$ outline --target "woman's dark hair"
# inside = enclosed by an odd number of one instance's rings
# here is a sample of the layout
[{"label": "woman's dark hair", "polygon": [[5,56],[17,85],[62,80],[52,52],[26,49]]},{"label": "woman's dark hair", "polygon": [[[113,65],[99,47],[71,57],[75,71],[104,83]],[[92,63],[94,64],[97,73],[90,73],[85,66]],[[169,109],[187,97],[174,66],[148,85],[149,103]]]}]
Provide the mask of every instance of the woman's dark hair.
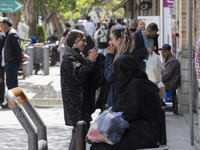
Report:
[{"label": "woman's dark hair", "polygon": [[83,34],[85,33],[79,30],[73,29],[71,30],[70,31],[67,35],[65,39],[65,41],[64,45],[66,46],[73,47],[74,45],[75,44],[83,38],[85,34]]},{"label": "woman's dark hair", "polygon": [[114,63],[116,59],[123,54],[127,52],[129,53],[132,52],[135,46],[135,40],[133,38],[132,31],[131,33],[130,29],[127,28],[129,27],[124,26],[123,28],[119,29],[112,30],[114,31],[112,33],[116,40],[120,38],[121,38],[121,40],[120,49],[118,50],[114,60]]}]

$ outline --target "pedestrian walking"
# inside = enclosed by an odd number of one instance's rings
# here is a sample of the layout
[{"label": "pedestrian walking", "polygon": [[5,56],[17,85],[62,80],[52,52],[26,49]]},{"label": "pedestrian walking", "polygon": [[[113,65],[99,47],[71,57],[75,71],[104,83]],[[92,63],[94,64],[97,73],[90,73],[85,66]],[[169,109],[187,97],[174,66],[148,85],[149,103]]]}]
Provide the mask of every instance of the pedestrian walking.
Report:
[{"label": "pedestrian walking", "polygon": [[146,20],[144,19],[139,19],[138,22],[138,26],[136,31],[134,32],[137,32],[141,30],[144,30],[146,26]]},{"label": "pedestrian walking", "polygon": [[157,34],[158,30],[158,26],[154,23],[152,23],[148,25],[146,29],[142,30],[139,31],[134,33],[135,44],[135,48],[133,52],[134,57],[137,57],[137,61],[140,67],[144,72],[146,68],[146,66],[145,61],[143,60],[148,58],[148,54],[151,54],[154,50],[157,54],[158,52],[158,36]]},{"label": "pedestrian walking", "polygon": [[108,44],[110,35],[110,32],[107,26],[107,24],[104,20],[101,24],[101,26],[95,33],[95,37],[94,35],[96,45],[98,49],[98,52],[104,54],[104,56],[106,56]]},{"label": "pedestrian walking", "polygon": [[90,100],[90,90],[89,83],[91,76],[91,75],[95,68],[94,62],[96,59],[98,55],[98,51],[94,50],[90,52],[87,59],[80,53],[84,51],[85,46],[87,45],[86,40],[86,38],[85,33],[79,30],[72,29],[68,34],[68,35],[65,40],[65,45],[66,51],[64,55],[63,54],[63,58],[61,66],[61,85],[62,97],[64,109],[65,124],[69,126],[73,126],[71,142],[70,143],[69,150],[76,150],[76,125],[78,121],[83,120],[87,123],[87,124],[89,128],[90,121],[92,120],[91,115],[92,112]]},{"label": "pedestrian walking", "polygon": [[93,40],[86,30],[85,31],[85,27],[81,24],[77,24],[75,27],[75,29],[79,30],[83,32],[84,32],[84,33],[86,37],[86,42],[87,44],[84,49],[82,53],[85,54],[83,55],[87,57],[88,55],[88,51],[95,47],[95,44]]},{"label": "pedestrian walking", "polygon": [[24,51],[21,46],[20,43],[19,37],[17,31],[13,28],[12,27],[12,21],[10,18],[6,17],[4,17],[1,21],[1,26],[6,36],[4,48],[4,56],[5,64],[6,80],[7,88],[10,89],[17,87],[18,87],[18,72],[22,63],[22,61],[26,61],[30,58],[29,57],[28,55],[24,53]]},{"label": "pedestrian walking", "polygon": [[122,21],[121,17],[120,19],[119,17],[116,21],[116,24],[111,27],[110,32],[114,31],[115,30],[117,25],[121,25]]},{"label": "pedestrian walking", "polygon": [[0,31],[1,29],[0,36],[0,109],[6,106],[8,106],[4,104],[4,99],[5,89],[4,74],[4,69],[5,65],[4,58],[4,47],[5,39],[5,35],[1,27],[1,22],[0,25]]},{"label": "pedestrian walking", "polygon": [[65,31],[62,36],[60,41],[59,46],[57,50],[59,53],[60,51],[60,49],[63,43],[65,38],[72,27],[70,23],[67,22],[65,25]]},{"label": "pedestrian walking", "polygon": [[129,23],[129,27],[132,33],[134,33],[136,31],[137,27],[137,23],[136,19],[134,19],[130,22]]},{"label": "pedestrian walking", "polygon": [[94,24],[91,20],[91,18],[88,14],[88,16],[86,16],[87,23],[86,21],[83,25],[88,34],[90,35],[92,39],[94,39],[94,35],[96,31],[96,28]]}]

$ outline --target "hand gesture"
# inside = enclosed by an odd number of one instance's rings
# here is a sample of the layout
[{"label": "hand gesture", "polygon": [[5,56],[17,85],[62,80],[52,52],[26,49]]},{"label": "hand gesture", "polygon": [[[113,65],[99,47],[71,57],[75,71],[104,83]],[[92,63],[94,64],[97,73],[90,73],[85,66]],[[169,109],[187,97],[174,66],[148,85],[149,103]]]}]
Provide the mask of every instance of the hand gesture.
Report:
[{"label": "hand gesture", "polygon": [[91,50],[91,51],[88,56],[88,59],[92,62],[94,62],[98,56],[98,50]]},{"label": "hand gesture", "polygon": [[115,54],[115,48],[114,44],[109,44],[109,45],[107,49],[107,53],[110,53]]}]

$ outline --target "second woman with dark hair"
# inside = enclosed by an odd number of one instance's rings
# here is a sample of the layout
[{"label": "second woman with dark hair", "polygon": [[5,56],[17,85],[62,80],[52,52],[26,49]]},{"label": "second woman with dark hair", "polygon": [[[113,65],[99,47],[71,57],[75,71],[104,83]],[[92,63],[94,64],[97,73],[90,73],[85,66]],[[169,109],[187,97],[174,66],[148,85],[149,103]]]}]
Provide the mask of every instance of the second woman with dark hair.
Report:
[{"label": "second woman with dark hair", "polygon": [[107,102],[108,106],[112,106],[118,99],[117,93],[116,92],[118,88],[118,83],[116,75],[114,71],[114,63],[120,56],[124,54],[128,54],[132,52],[134,48],[135,43],[131,31],[126,27],[122,27],[124,28],[114,30],[111,34],[110,37],[109,47],[108,48],[105,62],[104,75],[107,81],[111,83],[110,91],[108,97]]},{"label": "second woman with dark hair", "polygon": [[89,99],[90,99],[89,81],[93,71],[94,71],[95,65],[94,67],[94,62],[98,55],[98,51],[90,51],[89,55],[87,60],[81,53],[84,49],[87,44],[86,41],[86,37],[84,33],[82,31],[73,29],[68,34],[65,41],[66,52],[64,54],[61,66],[61,85],[62,97],[64,109],[65,124],[69,126],[73,126],[72,137],[71,142],[69,148],[69,150],[75,150],[76,148],[76,125],[78,121],[83,120],[89,125],[90,121],[92,120],[91,115],[91,107]]}]

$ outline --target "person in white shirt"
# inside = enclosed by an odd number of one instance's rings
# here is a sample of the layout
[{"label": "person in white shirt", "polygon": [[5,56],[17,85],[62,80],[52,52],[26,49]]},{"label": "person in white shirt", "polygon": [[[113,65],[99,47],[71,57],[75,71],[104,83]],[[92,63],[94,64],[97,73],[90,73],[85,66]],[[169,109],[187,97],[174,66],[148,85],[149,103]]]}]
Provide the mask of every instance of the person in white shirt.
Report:
[{"label": "person in white shirt", "polygon": [[90,16],[86,16],[86,20],[88,21],[83,24],[85,29],[91,37],[94,41],[94,35],[96,31],[96,27],[95,27],[94,23],[91,22],[91,17]]}]

